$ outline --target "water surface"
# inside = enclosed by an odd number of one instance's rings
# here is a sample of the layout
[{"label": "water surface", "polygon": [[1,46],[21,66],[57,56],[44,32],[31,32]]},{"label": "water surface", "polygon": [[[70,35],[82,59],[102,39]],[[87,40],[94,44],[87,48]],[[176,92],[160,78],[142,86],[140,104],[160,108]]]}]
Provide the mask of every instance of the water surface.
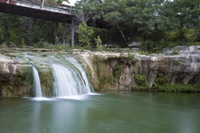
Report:
[{"label": "water surface", "polygon": [[106,93],[102,95],[90,95],[79,98],[65,99],[53,99],[41,101],[24,98],[20,99],[0,99],[0,133],[200,133],[200,94],[175,94],[155,93],[157,94],[149,93],[133,93],[115,92],[113,93]]}]

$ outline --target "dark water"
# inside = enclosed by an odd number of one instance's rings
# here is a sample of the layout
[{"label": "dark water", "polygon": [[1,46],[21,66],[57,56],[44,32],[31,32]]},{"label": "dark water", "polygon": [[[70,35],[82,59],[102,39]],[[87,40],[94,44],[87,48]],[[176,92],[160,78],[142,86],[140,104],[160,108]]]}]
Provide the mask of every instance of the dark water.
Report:
[{"label": "dark water", "polygon": [[60,99],[48,101],[35,101],[28,99],[0,99],[0,133],[200,133],[200,94],[169,94],[159,93],[155,94],[149,93],[129,93],[117,92],[114,94],[95,95],[87,96],[83,100],[65,99]]}]

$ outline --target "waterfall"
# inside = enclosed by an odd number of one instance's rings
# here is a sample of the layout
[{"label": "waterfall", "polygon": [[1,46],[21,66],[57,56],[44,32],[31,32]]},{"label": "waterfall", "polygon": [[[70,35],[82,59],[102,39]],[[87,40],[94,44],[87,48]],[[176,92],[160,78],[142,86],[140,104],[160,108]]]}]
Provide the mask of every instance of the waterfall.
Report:
[{"label": "waterfall", "polygon": [[82,76],[83,80],[85,84],[83,87],[84,87],[87,93],[89,93],[93,92],[93,90],[90,84],[89,80],[85,71],[79,62],[77,61],[73,58],[66,58],[66,60],[70,62],[77,68],[78,68],[79,71],[81,75],[79,76]]},{"label": "waterfall", "polygon": [[42,93],[40,81],[39,75],[37,70],[33,64],[32,66],[33,72],[34,82],[35,96],[36,97],[42,97]]},{"label": "waterfall", "polygon": [[68,61],[64,64],[53,63],[52,66],[54,72],[55,86],[55,93],[57,97],[63,97],[77,95],[91,93],[92,91],[89,81],[85,72],[81,65],[74,59],[72,58],[66,58],[66,61]]}]

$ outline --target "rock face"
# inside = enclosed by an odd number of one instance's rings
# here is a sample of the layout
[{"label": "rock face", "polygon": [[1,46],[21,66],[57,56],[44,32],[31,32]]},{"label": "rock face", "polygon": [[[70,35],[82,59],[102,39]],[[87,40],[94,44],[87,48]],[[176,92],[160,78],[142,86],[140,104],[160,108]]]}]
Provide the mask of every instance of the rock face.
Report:
[{"label": "rock face", "polygon": [[32,83],[33,81],[31,77],[32,73],[32,67],[28,64],[24,62],[19,61],[17,58],[13,59],[10,58],[3,55],[0,55],[0,97],[20,97],[27,96],[31,95],[32,89]]},{"label": "rock face", "polygon": [[[25,97],[34,96],[35,92],[33,84],[33,73],[32,66],[30,62],[30,61],[25,58],[24,57],[22,53],[15,53],[14,56],[10,56],[14,53],[11,53],[11,54],[7,56],[0,54],[0,97]],[[43,89],[42,90],[44,96],[53,96],[53,74],[51,68],[40,61],[37,61],[42,63],[38,65],[37,65],[39,72],[41,85]],[[22,56],[18,58],[17,56]]]},{"label": "rock face", "polygon": [[[173,48],[172,51],[169,50],[164,54],[141,55],[137,53],[124,52],[124,53],[103,52],[79,51],[75,51],[72,56],[79,60],[82,64],[87,72],[91,83],[95,91],[114,90],[130,90],[134,87],[138,87],[140,84],[144,84],[150,88],[154,87],[157,82],[165,82],[172,85],[181,84],[200,85],[200,47],[194,46],[196,47],[181,47]],[[0,53],[0,97],[15,97],[34,96],[33,83],[33,79],[32,66],[29,61],[28,61],[22,57],[17,59],[17,56],[6,56]],[[31,59],[36,62],[41,81],[42,89],[44,96],[53,96],[53,73],[51,68],[49,64],[42,59],[50,54],[48,53],[43,53],[43,55]],[[65,54],[67,57],[67,53],[59,53],[59,57],[61,57]],[[138,83],[138,80],[142,81],[145,83]],[[37,55],[39,53],[32,53],[33,55]],[[160,75],[162,78],[161,80]]]},{"label": "rock face", "polygon": [[182,49],[175,52],[179,55],[173,55],[173,50],[172,52],[168,51],[168,55],[164,54],[155,55],[140,55],[136,53],[129,54],[127,53],[117,53],[101,52],[103,53],[97,52],[88,52],[88,59],[90,59],[92,66],[94,71],[90,71],[87,65],[85,65],[90,76],[91,81],[96,91],[109,90],[130,90],[132,86],[137,86],[135,79],[135,74],[143,75],[145,77],[147,85],[151,88],[161,73],[167,80],[167,84],[183,84],[200,85],[200,47],[189,47]]}]

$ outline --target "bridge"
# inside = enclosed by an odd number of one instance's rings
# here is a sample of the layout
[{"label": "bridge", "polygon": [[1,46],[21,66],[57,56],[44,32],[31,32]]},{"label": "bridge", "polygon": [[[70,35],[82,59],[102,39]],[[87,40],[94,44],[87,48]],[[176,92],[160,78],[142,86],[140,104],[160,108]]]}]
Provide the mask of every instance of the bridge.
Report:
[{"label": "bridge", "polygon": [[[73,11],[72,6],[65,5],[51,2],[45,2],[45,0],[0,0],[0,12],[9,14],[16,15],[24,16],[38,19],[42,19],[57,22],[55,23],[61,22],[65,25],[67,23],[71,24],[72,29],[71,34],[71,43],[73,46],[74,42],[74,32],[75,28],[73,20],[74,15],[73,15],[72,11]],[[63,42],[65,45],[66,41],[66,29],[65,31],[66,26],[63,26],[64,27],[63,34]],[[55,41],[57,37],[57,33],[55,33]],[[54,31],[57,32],[57,29]]]},{"label": "bridge", "polygon": [[59,22],[64,22],[71,23],[72,18],[73,20],[72,8],[74,7],[61,4],[50,2],[46,2],[43,0],[0,0],[0,12],[16,15],[24,16],[29,17],[40,19],[42,19]]}]

